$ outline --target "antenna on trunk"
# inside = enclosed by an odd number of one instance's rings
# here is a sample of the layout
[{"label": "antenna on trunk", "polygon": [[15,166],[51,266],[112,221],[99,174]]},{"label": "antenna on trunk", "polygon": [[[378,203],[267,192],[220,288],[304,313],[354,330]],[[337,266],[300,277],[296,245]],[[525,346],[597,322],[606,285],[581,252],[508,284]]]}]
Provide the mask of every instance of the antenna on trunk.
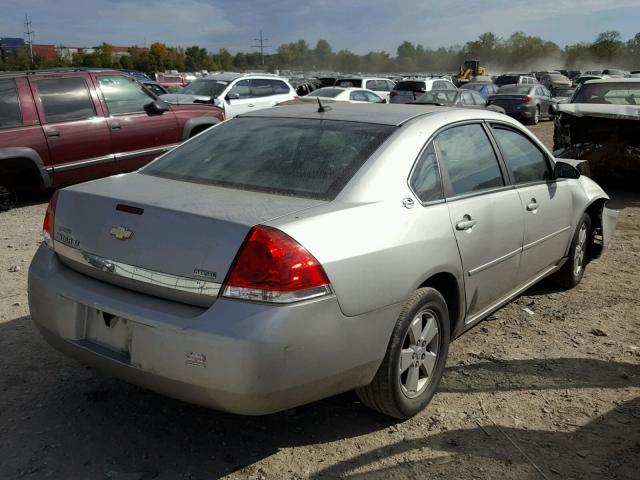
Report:
[{"label": "antenna on trunk", "polygon": [[324,107],[321,102],[319,97],[317,97],[317,100],[319,107],[317,111],[319,113],[323,113],[327,111],[331,110],[331,107]]}]

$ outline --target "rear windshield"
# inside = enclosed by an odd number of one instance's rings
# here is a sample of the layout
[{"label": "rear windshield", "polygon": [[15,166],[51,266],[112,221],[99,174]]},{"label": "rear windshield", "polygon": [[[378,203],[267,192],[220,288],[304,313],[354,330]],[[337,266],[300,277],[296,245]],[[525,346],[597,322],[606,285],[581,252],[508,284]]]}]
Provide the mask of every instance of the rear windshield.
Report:
[{"label": "rear windshield", "polygon": [[424,91],[426,88],[426,83],[423,81],[399,81],[394,88],[394,90],[399,91],[408,91],[415,92]]},{"label": "rear windshield", "polygon": [[445,104],[450,104],[454,102],[458,92],[454,90],[431,90],[418,98],[415,102],[426,103]]},{"label": "rear windshield", "polygon": [[458,88],[463,89],[465,89],[474,90],[479,92],[483,88],[489,84],[483,83],[466,83],[468,84],[463,84]]},{"label": "rear windshield", "polygon": [[519,77],[515,75],[506,75],[498,77],[495,81],[495,84],[500,86],[504,85],[513,84],[517,84],[518,82]]},{"label": "rear windshield", "polygon": [[336,97],[346,90],[339,88],[324,87],[316,90],[312,92],[307,95],[309,97],[313,97],[317,96],[321,97],[332,98]]},{"label": "rear windshield", "polygon": [[181,92],[182,94],[198,95],[214,97],[219,96],[230,82],[225,81],[198,79],[187,85]]},{"label": "rear windshield", "polygon": [[587,83],[583,85],[577,93],[572,103],[610,104],[625,105],[640,105],[640,82],[635,83],[629,82],[619,83]]},{"label": "rear windshield", "polygon": [[240,117],[225,122],[185,143],[143,169],[141,173],[172,179],[275,194],[329,200],[333,199],[379,146],[395,130],[394,126],[352,122],[285,118],[244,118]]},{"label": "rear windshield", "polygon": [[516,94],[525,95],[529,93],[532,88],[532,85],[505,85],[500,88],[498,94]]},{"label": "rear windshield", "polygon": [[361,88],[362,86],[362,79],[340,79],[336,81],[335,86],[344,87],[354,87]]}]

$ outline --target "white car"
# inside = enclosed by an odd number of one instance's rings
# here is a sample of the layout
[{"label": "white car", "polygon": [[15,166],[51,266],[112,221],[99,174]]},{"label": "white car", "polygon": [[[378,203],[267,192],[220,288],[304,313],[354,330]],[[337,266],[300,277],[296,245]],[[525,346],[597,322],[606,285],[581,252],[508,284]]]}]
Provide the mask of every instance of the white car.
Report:
[{"label": "white car", "polygon": [[352,103],[386,103],[385,99],[377,93],[367,89],[348,87],[350,88],[334,87],[325,87],[316,90],[299,99],[305,102],[316,101],[317,98],[324,100],[336,101]]},{"label": "white car", "polygon": [[342,78],[338,78],[335,82],[334,86],[347,88],[352,87],[366,89],[373,91],[382,97],[388,102],[389,101],[390,93],[395,88],[395,82],[386,78],[370,77],[346,77]]},{"label": "white car", "polygon": [[264,108],[269,108],[286,101],[295,99],[297,95],[294,89],[286,79],[275,75],[262,74],[220,73],[196,79],[188,85],[179,93],[160,95],[161,99],[174,104],[197,103],[212,104],[223,109],[225,113],[225,118],[229,119],[241,114]]}]

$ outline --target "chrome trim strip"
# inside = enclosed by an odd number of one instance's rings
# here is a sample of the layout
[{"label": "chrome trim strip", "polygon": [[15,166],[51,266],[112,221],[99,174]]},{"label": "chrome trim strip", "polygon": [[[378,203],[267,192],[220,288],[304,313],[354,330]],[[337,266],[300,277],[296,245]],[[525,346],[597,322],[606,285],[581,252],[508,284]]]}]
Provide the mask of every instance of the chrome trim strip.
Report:
[{"label": "chrome trim strip", "polygon": [[151,148],[132,151],[119,153],[115,153],[115,160],[119,161],[126,160],[139,157],[144,156],[152,155],[158,153],[158,154],[168,152],[180,144],[178,143],[175,144],[167,145],[161,147],[157,147]]},{"label": "chrome trim strip", "polygon": [[114,161],[114,155],[107,155],[105,156],[97,157],[90,159],[78,161],[70,162],[52,166],[53,173],[58,172],[66,171],[72,169],[79,168]]},{"label": "chrome trim strip", "polygon": [[563,262],[556,265],[553,265],[544,270],[534,277],[520,286],[510,292],[505,296],[499,299],[478,313],[466,319],[464,323],[465,329],[469,327],[472,324],[481,320],[525,291],[546,276],[560,268]]},{"label": "chrome trim strip", "polygon": [[485,270],[497,264],[507,260],[518,254],[522,252],[522,247],[520,247],[513,251],[491,261],[485,264],[468,271],[468,276],[472,276]]},{"label": "chrome trim strip", "polygon": [[168,299],[182,301],[202,306],[210,306],[215,300],[222,286],[220,283],[160,272],[119,262],[66,245],[58,241],[54,241],[54,250],[63,262],[76,270],[104,281]]},{"label": "chrome trim strip", "polygon": [[566,231],[571,229],[571,226],[567,226],[555,232],[545,236],[528,244],[524,245],[523,250],[524,251],[534,247],[560,234]]},{"label": "chrome trim strip", "polygon": [[119,153],[83,160],[65,163],[48,167],[47,166],[47,171],[52,172],[61,172],[73,169],[114,161],[122,161],[143,156],[166,153],[181,144],[179,143],[158,147]]}]

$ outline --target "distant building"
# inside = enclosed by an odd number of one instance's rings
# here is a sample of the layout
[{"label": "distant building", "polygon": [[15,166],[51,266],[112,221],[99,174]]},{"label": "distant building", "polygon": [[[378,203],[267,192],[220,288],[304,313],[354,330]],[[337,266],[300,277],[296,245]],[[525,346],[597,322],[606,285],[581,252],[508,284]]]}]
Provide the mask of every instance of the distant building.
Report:
[{"label": "distant building", "polygon": [[3,62],[6,62],[11,54],[15,54],[26,45],[23,38],[0,37],[0,56]]},{"label": "distant building", "polygon": [[33,44],[32,49],[34,57],[39,57],[47,62],[53,62],[58,60],[58,54],[56,49],[53,44]]}]

